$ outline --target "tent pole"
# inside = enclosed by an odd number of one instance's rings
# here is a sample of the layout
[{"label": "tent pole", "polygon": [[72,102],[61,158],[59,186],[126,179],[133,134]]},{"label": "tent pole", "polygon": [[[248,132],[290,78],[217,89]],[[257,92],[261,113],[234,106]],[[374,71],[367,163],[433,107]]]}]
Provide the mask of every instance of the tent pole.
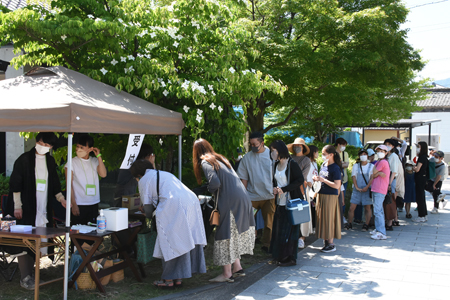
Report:
[{"label": "tent pole", "polygon": [[65,227],[66,231],[65,236],[65,251],[64,274],[64,300],[67,300],[68,294],[68,279],[69,273],[68,275],[69,259],[69,247],[70,235],[69,237],[70,229],[70,218],[71,196],[71,184],[67,184],[72,182],[72,142],[73,134],[69,133],[68,138],[67,171],[66,196],[67,203],[66,208],[66,222]]},{"label": "tent pole", "polygon": [[181,133],[178,137],[178,165],[179,179],[181,182],[182,178],[182,136]]},{"label": "tent pole", "polygon": [[428,146],[432,145],[431,144],[431,123],[427,124],[429,125],[429,129],[428,132],[429,130],[428,135]]}]

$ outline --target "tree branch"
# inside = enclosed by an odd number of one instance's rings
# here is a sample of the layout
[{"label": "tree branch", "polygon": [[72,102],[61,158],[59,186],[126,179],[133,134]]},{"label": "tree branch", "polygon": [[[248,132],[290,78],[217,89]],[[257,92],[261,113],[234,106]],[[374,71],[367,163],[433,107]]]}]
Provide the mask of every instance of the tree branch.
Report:
[{"label": "tree branch", "polygon": [[285,119],[286,120],[273,124],[272,124],[264,129],[262,133],[266,133],[267,132],[273,128],[286,125],[294,114],[298,111],[299,107],[294,107],[293,109],[288,115]]},{"label": "tree branch", "polygon": [[264,105],[265,109],[266,108],[272,105],[273,103],[274,105],[274,101],[269,101],[270,102],[266,102]]},{"label": "tree branch", "polygon": [[56,44],[53,44],[49,42],[47,42],[41,38],[38,37],[32,33],[25,27],[22,29],[31,37],[35,40],[54,48],[59,51],[68,64],[73,68],[78,71],[79,69],[79,67],[72,61],[68,58],[66,54],[63,53]]},{"label": "tree branch", "polygon": [[93,38],[79,45],[74,48],[73,48],[68,51],[72,52],[91,42],[97,38]]}]

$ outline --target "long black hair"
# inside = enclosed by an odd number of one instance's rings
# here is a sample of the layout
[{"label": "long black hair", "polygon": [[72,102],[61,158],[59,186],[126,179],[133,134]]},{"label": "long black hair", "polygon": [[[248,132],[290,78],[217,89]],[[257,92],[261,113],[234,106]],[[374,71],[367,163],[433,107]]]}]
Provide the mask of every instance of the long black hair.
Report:
[{"label": "long black hair", "polygon": [[419,156],[423,155],[428,156],[428,146],[426,142],[422,141],[421,140],[418,144],[420,145],[420,152],[418,156]]},{"label": "long black hair", "polygon": [[336,148],[332,145],[328,145],[324,147],[325,151],[329,154],[333,154],[334,158],[334,161],[340,168],[342,171],[342,164],[339,153],[337,153]]}]

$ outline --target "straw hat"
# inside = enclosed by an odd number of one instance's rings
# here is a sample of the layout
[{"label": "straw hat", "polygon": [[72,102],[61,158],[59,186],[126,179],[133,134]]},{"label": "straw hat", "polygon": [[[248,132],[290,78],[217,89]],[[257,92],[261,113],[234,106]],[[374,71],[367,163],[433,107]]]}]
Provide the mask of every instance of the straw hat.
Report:
[{"label": "straw hat", "polygon": [[293,146],[296,145],[301,145],[306,148],[306,153],[304,150],[303,155],[305,155],[309,154],[310,150],[308,146],[306,144],[304,140],[305,139],[300,138],[296,138],[293,143],[287,145],[288,151],[294,154],[296,153],[293,150]]}]

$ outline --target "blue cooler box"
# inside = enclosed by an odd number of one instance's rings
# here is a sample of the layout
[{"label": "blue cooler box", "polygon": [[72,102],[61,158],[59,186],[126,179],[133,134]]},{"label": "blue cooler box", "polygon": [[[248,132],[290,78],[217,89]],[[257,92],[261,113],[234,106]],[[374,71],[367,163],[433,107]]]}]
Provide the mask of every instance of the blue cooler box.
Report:
[{"label": "blue cooler box", "polygon": [[289,221],[290,219],[291,224],[296,225],[309,222],[311,220],[310,217],[310,206],[308,202],[304,200],[297,198],[299,199],[295,199],[289,200],[286,204],[286,208],[288,211]]}]

